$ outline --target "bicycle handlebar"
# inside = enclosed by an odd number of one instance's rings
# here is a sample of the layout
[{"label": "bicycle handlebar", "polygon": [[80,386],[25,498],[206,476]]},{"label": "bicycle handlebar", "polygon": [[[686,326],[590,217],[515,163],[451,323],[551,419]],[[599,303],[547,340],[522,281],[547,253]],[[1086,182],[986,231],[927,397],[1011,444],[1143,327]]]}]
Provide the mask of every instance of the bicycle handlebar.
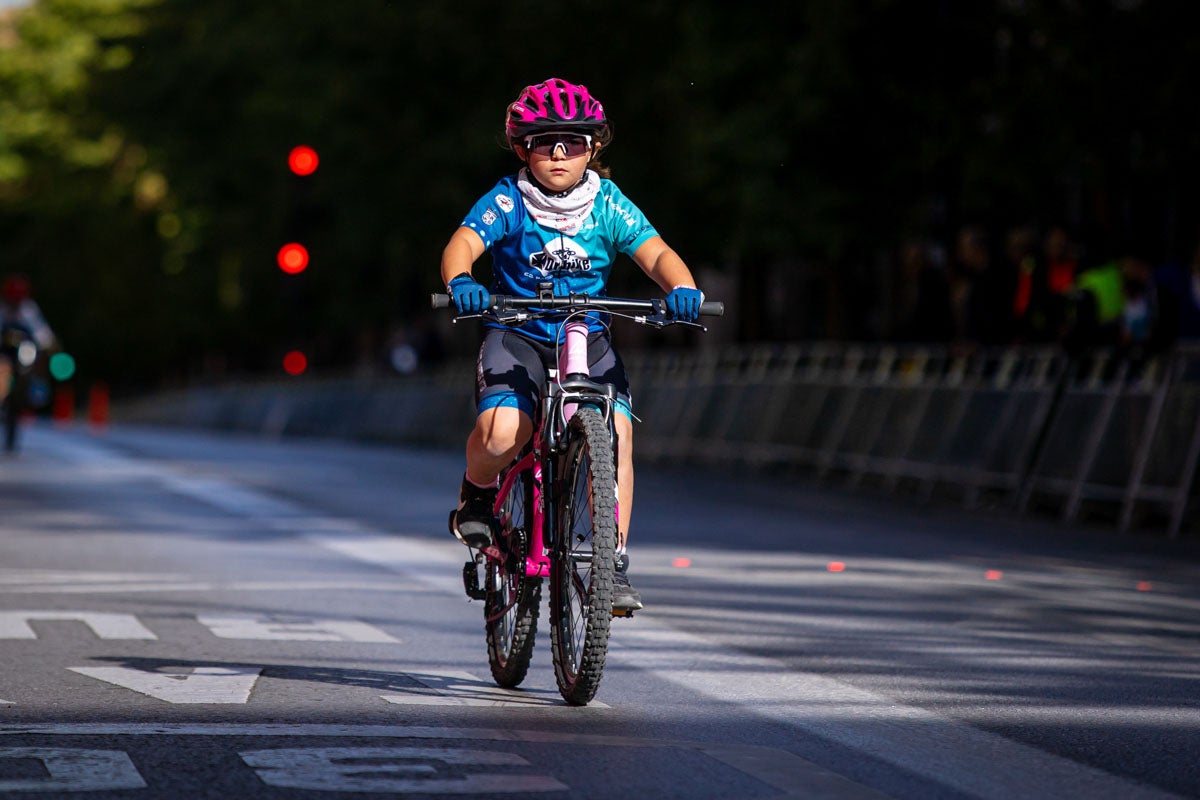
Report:
[{"label": "bicycle handlebar", "polygon": [[[585,294],[577,295],[545,295],[537,297],[523,297],[492,294],[490,311],[501,312],[512,309],[567,310],[587,310],[636,313],[641,312],[656,316],[667,317],[667,311],[665,299],[640,300],[605,297],[593,297]],[[699,308],[699,315],[704,316],[723,316],[724,304],[719,301],[704,301]],[[443,293],[436,293],[431,296],[432,309],[452,307],[451,296]]]}]

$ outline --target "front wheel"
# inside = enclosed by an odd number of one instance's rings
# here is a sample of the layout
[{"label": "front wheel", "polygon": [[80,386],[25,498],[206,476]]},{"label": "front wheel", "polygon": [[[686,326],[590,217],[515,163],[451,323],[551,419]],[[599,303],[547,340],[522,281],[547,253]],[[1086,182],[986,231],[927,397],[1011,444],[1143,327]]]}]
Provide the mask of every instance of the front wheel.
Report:
[{"label": "front wheel", "polygon": [[617,533],[616,510],[617,489],[615,461],[608,428],[598,410],[583,407],[570,420],[567,431],[567,445],[557,474],[563,478],[562,489],[556,500],[556,543],[550,571],[551,591],[551,641],[556,679],[561,695],[570,705],[585,705],[593,698],[598,688],[606,658],[612,611]]},{"label": "front wheel", "polygon": [[501,504],[499,516],[501,538],[498,545],[504,560],[487,559],[484,606],[489,662],[493,678],[500,687],[511,688],[518,686],[526,678],[535,642],[537,621],[541,599],[541,578],[525,576],[524,567],[532,522],[532,487],[530,470],[523,470],[516,478]]}]

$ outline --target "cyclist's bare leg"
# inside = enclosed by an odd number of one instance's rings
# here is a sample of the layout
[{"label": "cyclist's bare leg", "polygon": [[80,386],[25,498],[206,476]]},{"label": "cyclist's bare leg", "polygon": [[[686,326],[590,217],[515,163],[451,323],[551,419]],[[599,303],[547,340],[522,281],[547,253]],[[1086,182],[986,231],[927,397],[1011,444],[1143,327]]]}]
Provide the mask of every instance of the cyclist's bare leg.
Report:
[{"label": "cyclist's bare leg", "polygon": [[614,413],[614,419],[618,442],[618,475],[617,473],[619,547],[624,547],[627,541],[631,517],[634,485],[633,456],[633,427],[630,418],[621,413]]},{"label": "cyclist's bare leg", "polygon": [[531,418],[517,408],[504,406],[484,410],[477,418],[475,427],[468,439],[466,450],[466,473],[469,480],[481,486],[487,486],[493,484],[501,471],[509,464],[532,435],[533,425]]},{"label": "cyclist's bare leg", "polygon": [[618,465],[617,483],[618,507],[618,556],[614,580],[613,613],[618,616],[626,616],[644,607],[640,594],[630,583],[627,573],[630,560],[624,551],[628,538],[634,488],[632,420],[624,414],[615,413],[614,420],[618,441],[617,461]]},{"label": "cyclist's bare leg", "polygon": [[0,356],[0,404],[6,399],[10,389],[12,374],[12,369],[8,358],[4,356]]}]

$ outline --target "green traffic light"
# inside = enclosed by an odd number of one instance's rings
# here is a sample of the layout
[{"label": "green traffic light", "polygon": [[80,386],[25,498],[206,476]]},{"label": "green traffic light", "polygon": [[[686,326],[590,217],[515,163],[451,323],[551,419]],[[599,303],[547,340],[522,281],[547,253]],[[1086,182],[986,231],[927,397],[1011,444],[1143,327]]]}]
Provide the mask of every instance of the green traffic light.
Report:
[{"label": "green traffic light", "polygon": [[74,358],[66,352],[58,352],[51,356],[49,360],[49,371],[53,378],[59,381],[67,381],[75,374],[76,368],[76,364]]}]

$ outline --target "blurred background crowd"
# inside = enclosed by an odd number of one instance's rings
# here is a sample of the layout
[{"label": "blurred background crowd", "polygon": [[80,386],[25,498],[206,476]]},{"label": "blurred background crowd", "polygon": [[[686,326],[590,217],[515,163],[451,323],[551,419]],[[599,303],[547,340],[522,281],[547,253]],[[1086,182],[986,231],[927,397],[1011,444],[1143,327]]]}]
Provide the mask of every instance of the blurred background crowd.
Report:
[{"label": "blurred background crowd", "polygon": [[[1192,270],[1200,223],[1200,32],[1183,21],[1186,4],[1161,0],[945,2],[941,0],[815,0],[796,5],[611,0],[598,7],[553,7],[527,1],[443,3],[202,0],[30,0],[0,5],[0,273],[23,272],[83,382],[102,378],[124,393],[249,376],[284,375],[285,363],[316,371],[410,372],[472,349],[474,340],[427,311],[441,248],[469,205],[516,164],[499,145],[503,109],[522,86],[555,74],[586,85],[605,103],[616,132],[606,158],[618,182],[692,266],[708,295],[731,309],[701,344],[808,340],[1098,344],[1164,343],[1196,334],[1196,282]],[[611,292],[646,295],[650,286],[630,263],[610,284]],[[278,254],[287,243],[303,243],[309,258],[303,271],[281,271]],[[287,166],[297,145],[312,147],[320,166],[302,177]],[[658,337],[646,345],[671,346],[686,338]]]},{"label": "blurred background crowd", "polygon": [[1160,350],[1183,340],[1200,340],[1200,243],[1187,258],[1156,259],[1135,244],[1099,254],[1074,239],[1068,227],[1021,225],[997,233],[981,225],[964,225],[949,242],[914,239],[903,243],[895,254],[896,290],[885,338],[907,341],[992,346],[1031,344],[1058,344],[1072,351],[1096,347],[1116,347]]}]

